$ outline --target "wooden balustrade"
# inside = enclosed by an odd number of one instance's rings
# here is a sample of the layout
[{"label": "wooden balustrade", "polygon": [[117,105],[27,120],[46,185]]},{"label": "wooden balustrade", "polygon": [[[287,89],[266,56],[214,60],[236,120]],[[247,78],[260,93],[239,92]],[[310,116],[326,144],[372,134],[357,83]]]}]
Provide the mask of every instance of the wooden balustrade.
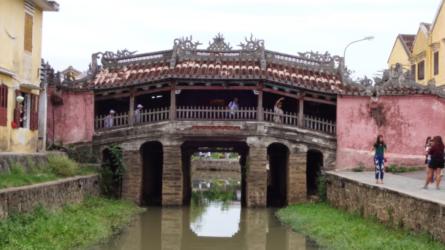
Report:
[{"label": "wooden balustrade", "polygon": [[140,119],[139,119],[135,116],[134,124],[136,125],[140,123],[140,124],[151,123],[169,120],[169,113],[170,109],[167,107],[163,108],[158,108],[152,109],[142,110],[140,114]]},{"label": "wooden balustrade", "polygon": [[298,113],[289,113],[285,112],[282,114],[278,114],[276,113],[272,110],[265,109],[264,112],[264,120],[270,122],[287,125],[296,126],[298,125]]},{"label": "wooden balustrade", "polygon": [[[181,106],[176,109],[176,120],[224,121],[254,121],[258,119],[258,111],[256,107],[242,107],[236,110],[230,110],[225,107],[185,106]],[[169,106],[164,108],[159,108],[142,110],[140,114],[133,117],[134,125],[160,122],[170,120],[170,110]],[[303,124],[305,129],[317,131],[329,134],[336,134],[336,126],[335,122],[326,119],[315,117],[305,115]],[[290,126],[298,126],[298,113],[288,113],[278,114],[270,109],[264,109],[264,121],[279,124]],[[118,113],[114,115],[112,125],[111,127],[106,127],[106,115],[100,115],[95,118],[95,129],[99,130],[104,129],[129,126],[129,114],[125,112],[123,113]]]},{"label": "wooden balustrade", "polygon": [[120,113],[115,113],[112,118],[107,124],[106,120],[110,118],[107,118],[107,115],[100,115],[96,117],[95,122],[95,128],[98,129],[103,129],[128,126],[129,125],[128,114],[127,112],[124,112]]},{"label": "wooden balustrade", "polygon": [[231,110],[224,107],[177,107],[177,120],[212,120],[210,121],[217,120],[257,120],[257,109],[254,107],[243,107],[236,110]]},{"label": "wooden balustrade", "polygon": [[330,134],[335,134],[336,132],[336,125],[334,121],[332,121],[325,119],[316,117],[308,116],[304,116],[304,128],[312,130],[314,130]]}]

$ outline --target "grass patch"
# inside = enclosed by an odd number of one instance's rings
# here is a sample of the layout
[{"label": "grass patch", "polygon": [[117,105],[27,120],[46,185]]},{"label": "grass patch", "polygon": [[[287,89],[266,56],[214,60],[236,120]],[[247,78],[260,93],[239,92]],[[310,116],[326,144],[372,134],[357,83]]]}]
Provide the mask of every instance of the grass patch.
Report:
[{"label": "grass patch", "polygon": [[392,164],[387,167],[386,167],[385,171],[391,173],[401,173],[412,172],[417,171],[421,169],[424,169],[424,166],[423,168],[417,167],[408,167],[398,166],[394,164]]},{"label": "grass patch", "polygon": [[27,249],[62,249],[83,248],[94,244],[106,239],[129,222],[134,214],[142,210],[132,203],[101,198],[88,198],[82,204],[74,205],[67,205],[62,209],[55,212],[50,212],[42,208],[38,208],[32,213],[12,216],[7,219],[0,222],[0,249],[6,250]]},{"label": "grass patch", "polygon": [[21,186],[50,181],[66,177],[78,175],[84,175],[97,172],[94,167],[81,167],[75,162],[65,156],[57,155],[50,155],[48,158],[48,165],[29,165],[30,170],[26,171],[22,164],[16,163],[11,164],[10,171],[6,172],[0,173],[0,189],[4,188]]},{"label": "grass patch", "polygon": [[397,249],[411,249],[415,250],[422,249],[445,249],[445,245],[437,241],[433,241],[430,236],[423,234],[417,234],[401,229],[393,229],[370,219],[364,219],[357,215],[352,215],[331,207],[325,203],[316,203],[314,204],[305,204],[292,206],[279,210],[277,213],[278,218],[283,222],[290,225],[295,230],[303,233],[309,236],[316,241],[320,245],[329,249],[386,249],[390,250]]}]

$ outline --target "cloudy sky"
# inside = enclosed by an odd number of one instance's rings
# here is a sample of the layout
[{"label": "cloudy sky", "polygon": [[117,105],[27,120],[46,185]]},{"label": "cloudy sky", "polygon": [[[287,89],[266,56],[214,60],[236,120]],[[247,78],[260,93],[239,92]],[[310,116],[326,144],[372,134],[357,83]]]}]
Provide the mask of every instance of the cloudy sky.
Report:
[{"label": "cloudy sky", "polygon": [[55,13],[47,12],[44,17],[43,58],[49,61],[56,70],[62,70],[70,65],[80,70],[86,70],[93,52],[122,49],[126,48],[133,51],[148,52],[172,48],[174,38],[191,35],[203,44],[202,48],[206,47],[211,39],[220,31],[234,49],[244,38],[252,33],[256,37],[265,40],[266,49],[292,54],[308,51],[328,51],[332,54],[342,55],[345,47],[349,42],[368,36],[375,36],[374,40],[354,44],[347,50],[346,61],[348,67],[355,71],[355,76],[367,75],[372,77],[382,69],[386,67],[386,63],[395,38],[399,33],[416,34],[420,22],[432,23],[441,0],[217,0],[93,0],[56,0],[60,5],[60,11]]}]

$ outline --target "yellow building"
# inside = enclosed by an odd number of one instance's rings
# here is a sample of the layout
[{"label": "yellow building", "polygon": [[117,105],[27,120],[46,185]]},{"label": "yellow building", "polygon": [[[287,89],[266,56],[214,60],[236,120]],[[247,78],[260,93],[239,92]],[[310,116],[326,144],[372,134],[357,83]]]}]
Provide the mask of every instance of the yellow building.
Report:
[{"label": "yellow building", "polygon": [[[436,15],[432,24],[422,23],[420,25],[417,34],[413,35],[400,35],[398,36],[388,59],[388,67],[393,67],[397,63],[401,64],[404,69],[410,69],[413,74],[416,81],[421,84],[426,84],[433,82],[439,86],[445,86],[445,17],[445,0],[443,0],[441,3]],[[409,46],[404,46],[403,40],[408,38],[413,38],[412,47],[410,51]],[[408,44],[405,40],[406,45]]]},{"label": "yellow building", "polygon": [[58,3],[46,0],[0,0],[0,6],[0,126],[0,152],[4,151],[13,152],[36,152],[38,149],[38,126],[40,83],[40,78],[42,27],[43,11],[58,11]]},{"label": "yellow building", "polygon": [[397,37],[392,50],[390,56],[388,60],[388,67],[390,68],[394,68],[397,63],[401,64],[404,69],[410,70],[411,66],[410,59],[412,52],[415,35],[401,34],[400,33]]}]

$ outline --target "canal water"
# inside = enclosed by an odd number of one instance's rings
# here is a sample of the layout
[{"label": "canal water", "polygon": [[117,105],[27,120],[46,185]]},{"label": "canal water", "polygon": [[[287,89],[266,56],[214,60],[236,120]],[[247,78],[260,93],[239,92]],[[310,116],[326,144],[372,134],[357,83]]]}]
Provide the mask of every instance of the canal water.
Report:
[{"label": "canal water", "polygon": [[225,202],[214,201],[199,205],[191,205],[190,207],[172,208],[150,207],[136,218],[128,228],[105,244],[93,249],[104,250],[193,250],[242,250],[272,250],[319,249],[315,243],[303,235],[294,232],[279,222],[274,215],[274,209],[252,209],[242,208],[239,202]]}]

